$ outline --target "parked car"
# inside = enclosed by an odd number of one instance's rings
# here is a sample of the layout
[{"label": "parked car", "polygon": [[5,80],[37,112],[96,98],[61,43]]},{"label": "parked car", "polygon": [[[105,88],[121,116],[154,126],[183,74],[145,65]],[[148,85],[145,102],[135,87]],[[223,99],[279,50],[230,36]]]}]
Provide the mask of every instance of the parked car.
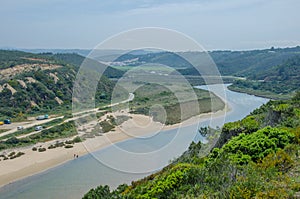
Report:
[{"label": "parked car", "polygon": [[17,130],[21,130],[25,128],[23,126],[19,126],[18,125]]},{"label": "parked car", "polygon": [[2,121],[0,121],[0,125],[3,125],[5,123]]},{"label": "parked car", "polygon": [[48,114],[44,114],[46,115],[41,115],[36,117],[36,120],[41,120],[48,119],[49,118]]},{"label": "parked car", "polygon": [[44,128],[41,126],[36,126],[35,129],[37,131],[42,130]]},{"label": "parked car", "polygon": [[11,121],[8,119],[6,119],[2,122],[4,122],[4,124],[11,124]]}]

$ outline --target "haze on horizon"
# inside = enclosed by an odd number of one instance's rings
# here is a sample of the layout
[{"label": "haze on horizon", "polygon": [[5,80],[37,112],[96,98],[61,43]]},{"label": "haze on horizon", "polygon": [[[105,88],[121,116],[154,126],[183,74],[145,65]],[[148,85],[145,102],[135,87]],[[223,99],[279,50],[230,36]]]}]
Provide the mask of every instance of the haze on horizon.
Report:
[{"label": "haze on horizon", "polygon": [[193,38],[207,50],[230,49],[235,50],[293,46],[300,45],[300,28],[299,23],[300,15],[299,11],[300,1],[296,0],[272,0],[268,1],[260,0],[245,1],[241,0],[200,0],[196,1],[192,0],[187,1],[181,0],[125,0],[119,1],[115,0],[107,1],[85,0],[1,0],[0,5],[1,28],[0,35],[0,48],[68,48],[91,49],[110,36],[129,29],[145,27],[159,27],[173,29],[183,33]]}]

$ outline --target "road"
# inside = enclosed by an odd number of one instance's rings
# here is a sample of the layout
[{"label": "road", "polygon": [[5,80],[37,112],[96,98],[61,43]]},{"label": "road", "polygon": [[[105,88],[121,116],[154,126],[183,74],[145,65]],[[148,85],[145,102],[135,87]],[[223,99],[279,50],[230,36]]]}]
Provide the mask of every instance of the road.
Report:
[{"label": "road", "polygon": [[[64,118],[64,116],[61,116],[57,117],[51,118],[44,120],[35,120],[31,122],[21,122],[9,124],[10,125],[12,125],[12,129],[3,133],[0,134],[0,138],[6,135],[12,134],[19,130],[17,130],[17,126],[22,126],[25,128],[23,129],[29,128],[35,126],[41,125],[45,123],[49,122],[56,119],[60,119]],[[74,113],[72,118],[70,118],[65,120],[61,123],[51,126],[47,127],[46,129],[52,128],[54,126],[71,121],[73,121],[80,118],[85,117],[89,115],[105,111],[103,110],[99,110],[99,108],[95,108],[93,109],[87,110],[79,112]],[[126,103],[131,101],[134,99],[134,95],[133,93],[129,93],[129,98],[123,101],[105,106],[103,107],[111,107],[120,104]],[[33,131],[33,132],[23,135],[18,136],[17,138],[22,138],[30,136],[40,132],[41,131]],[[7,139],[2,139],[5,140]]]},{"label": "road", "polygon": [[[37,120],[30,122],[18,122],[10,124],[9,125],[10,126],[11,130],[4,132],[0,134],[0,138],[6,135],[8,135],[16,132],[17,131],[17,126],[23,126],[24,128],[24,129],[32,127],[37,125],[41,125],[45,123],[49,122],[56,119],[60,119],[64,117],[65,116],[58,116],[60,117],[56,117],[43,120]],[[9,126],[7,125],[5,125],[5,126]]]}]

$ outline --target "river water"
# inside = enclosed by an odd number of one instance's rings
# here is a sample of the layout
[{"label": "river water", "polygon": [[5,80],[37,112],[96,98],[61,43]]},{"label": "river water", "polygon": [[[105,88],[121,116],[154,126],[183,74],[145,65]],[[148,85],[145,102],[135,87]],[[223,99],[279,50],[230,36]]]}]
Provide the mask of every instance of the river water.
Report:
[{"label": "river water", "polygon": [[[191,141],[202,139],[197,133],[197,129],[201,126],[209,125],[214,127],[218,126],[222,126],[224,122],[240,120],[252,111],[268,101],[268,99],[242,93],[232,92],[222,85],[212,85],[208,88],[220,97],[225,98],[231,109],[225,116],[214,118],[210,118],[197,124],[161,132],[150,135],[145,138],[135,138],[121,142],[84,156],[48,170],[39,174],[28,177],[5,186],[0,189],[0,198],[23,199],[41,198],[46,199],[67,198],[81,198],[88,190],[101,184],[107,184],[114,188],[119,184],[126,183],[142,178],[158,170],[167,165],[170,161],[183,153],[188,147]],[[207,86],[199,86],[199,88],[207,89]]]}]

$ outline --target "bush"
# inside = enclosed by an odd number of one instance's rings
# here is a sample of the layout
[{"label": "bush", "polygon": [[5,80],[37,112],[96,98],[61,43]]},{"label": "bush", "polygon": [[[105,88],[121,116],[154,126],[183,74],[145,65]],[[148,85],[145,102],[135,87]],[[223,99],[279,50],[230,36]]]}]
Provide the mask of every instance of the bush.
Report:
[{"label": "bush", "polygon": [[259,161],[269,154],[275,152],[280,149],[283,149],[285,146],[294,141],[294,135],[286,130],[282,130],[277,128],[266,127],[253,133],[247,135],[243,133],[233,138],[222,148],[223,152],[230,154],[231,159],[238,163],[246,163],[250,159],[255,162]]},{"label": "bush", "polygon": [[57,142],[57,144],[56,142],[54,146],[57,147],[61,147],[65,146],[64,142]]},{"label": "bush", "polygon": [[49,149],[53,149],[57,147],[51,144],[48,148]]},{"label": "bush", "polygon": [[74,138],[73,141],[75,143],[83,142],[82,141],[82,139],[78,136]]},{"label": "bush", "polygon": [[19,152],[15,155],[18,157],[19,157],[25,154],[24,152]]},{"label": "bush", "polygon": [[8,156],[10,157],[15,155],[16,153],[15,152],[11,152]]},{"label": "bush", "polygon": [[40,148],[39,147],[38,152],[42,152],[46,151],[46,148]]},{"label": "bush", "polygon": [[34,147],[33,146],[32,151],[37,151],[37,149],[38,148]]},{"label": "bush", "polygon": [[105,133],[111,131],[113,129],[114,129],[115,126],[110,123],[111,122],[105,121],[101,121],[100,124],[101,127],[104,134]]},{"label": "bush", "polygon": [[65,144],[73,144],[73,141],[72,140],[69,140],[65,141]]},{"label": "bush", "polygon": [[[17,154],[14,153],[15,154],[10,156],[10,159],[15,159],[15,158],[19,157],[25,154],[25,153],[22,152],[18,152]],[[13,154],[11,153],[11,154]]]},{"label": "bush", "polygon": [[65,148],[73,148],[73,145],[65,145]]}]

